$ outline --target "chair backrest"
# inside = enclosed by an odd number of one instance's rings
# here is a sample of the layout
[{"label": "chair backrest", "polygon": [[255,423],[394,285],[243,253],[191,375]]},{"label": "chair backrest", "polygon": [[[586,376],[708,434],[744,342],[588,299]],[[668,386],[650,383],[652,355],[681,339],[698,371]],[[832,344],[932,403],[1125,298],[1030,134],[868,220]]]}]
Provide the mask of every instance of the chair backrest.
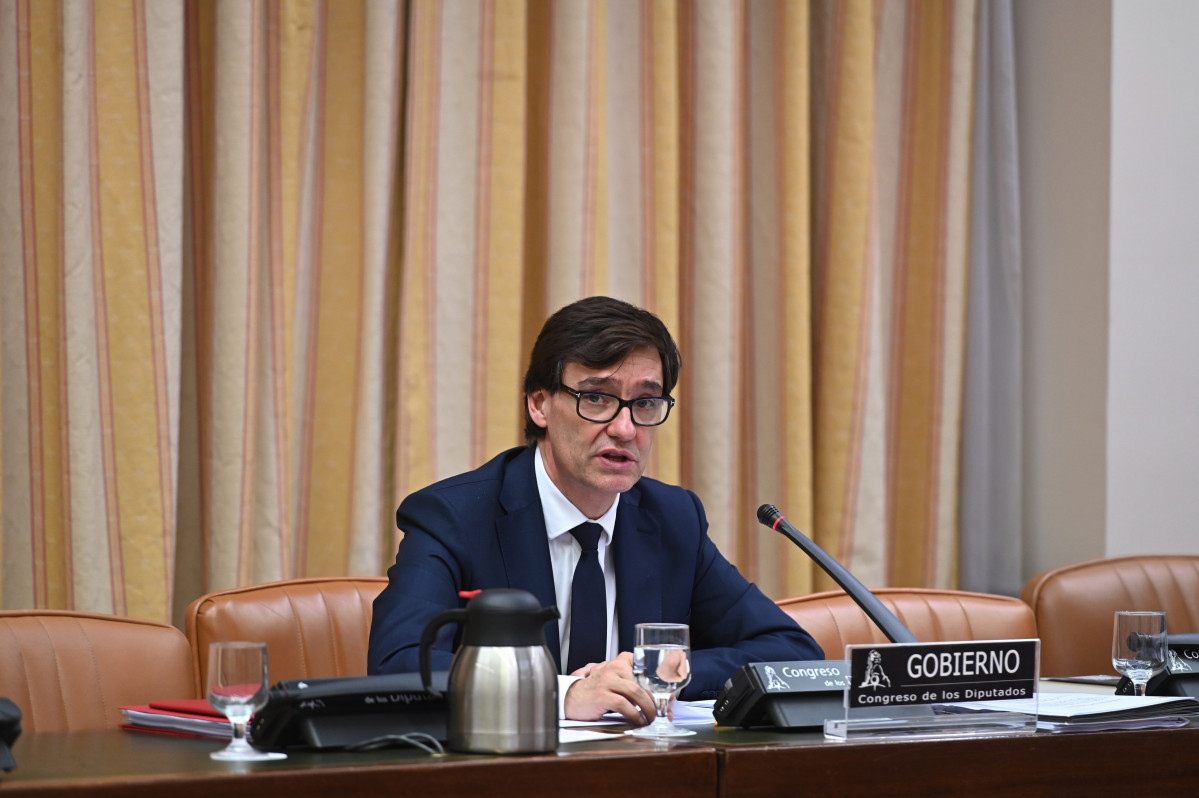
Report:
[{"label": "chair backrest", "polygon": [[1042,638],[1041,673],[1046,676],[1070,676],[1096,674],[1115,675],[1111,655],[1115,611],[1123,610],[1166,611],[1168,631],[1172,633],[1199,633],[1199,555],[1137,555],[1091,560],[1051,570],[1029,579],[1022,592],[1022,598],[1033,609]]},{"label": "chair backrest", "polygon": [[[879,588],[871,591],[922,642],[977,640],[1027,639],[1038,637],[1033,611],[1023,602],[1013,597],[954,590],[905,588]],[[845,645],[889,642],[885,635],[844,591],[834,590],[781,600],[776,603],[814,637],[829,659],[843,658]]]},{"label": "chair backrest", "polygon": [[218,641],[244,640],[266,642],[270,684],[291,679],[366,675],[368,642],[373,600],[387,583],[386,577],[334,577],[293,579],[214,592],[194,600],[186,611],[186,630],[193,654],[197,690],[202,696],[206,689],[209,644]]},{"label": "chair backrest", "polygon": [[196,697],[189,645],[181,630],[163,623],[84,612],[41,610],[0,610],[0,695],[11,699],[22,711],[22,727],[25,732],[77,731],[116,728],[122,723],[120,706],[141,705],[154,701]]}]

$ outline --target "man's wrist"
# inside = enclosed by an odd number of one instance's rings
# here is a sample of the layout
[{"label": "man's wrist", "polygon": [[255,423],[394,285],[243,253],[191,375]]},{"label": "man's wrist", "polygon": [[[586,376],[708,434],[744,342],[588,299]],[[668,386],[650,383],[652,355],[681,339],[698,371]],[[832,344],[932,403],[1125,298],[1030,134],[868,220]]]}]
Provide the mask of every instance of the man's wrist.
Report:
[{"label": "man's wrist", "polygon": [[567,692],[574,683],[580,680],[580,677],[565,675],[558,675],[558,715],[559,719],[566,719],[565,704]]}]

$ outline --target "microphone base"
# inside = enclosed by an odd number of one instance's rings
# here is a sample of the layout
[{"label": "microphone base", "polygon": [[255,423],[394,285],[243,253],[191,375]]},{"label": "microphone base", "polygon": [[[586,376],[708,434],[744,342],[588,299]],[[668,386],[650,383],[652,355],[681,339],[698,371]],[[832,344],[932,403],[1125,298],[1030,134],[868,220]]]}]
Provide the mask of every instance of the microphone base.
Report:
[{"label": "microphone base", "polygon": [[843,691],[831,691],[826,694],[815,694],[771,697],[765,703],[765,722],[758,725],[787,730],[822,730],[826,720],[845,716]]},{"label": "microphone base", "polygon": [[743,666],[729,679],[714,706],[714,716],[718,724],[744,728],[767,727],[802,730],[822,729],[827,718],[845,717],[844,696],[849,677],[849,663],[844,660],[821,660],[762,663],[751,663]]}]

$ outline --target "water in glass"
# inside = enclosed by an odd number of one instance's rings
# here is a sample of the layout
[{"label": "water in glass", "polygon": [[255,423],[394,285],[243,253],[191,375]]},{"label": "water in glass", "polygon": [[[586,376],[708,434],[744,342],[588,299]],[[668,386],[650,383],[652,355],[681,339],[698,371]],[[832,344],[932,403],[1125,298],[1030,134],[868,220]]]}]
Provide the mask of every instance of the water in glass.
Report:
[{"label": "water in glass", "polygon": [[636,736],[656,739],[692,735],[694,731],[676,726],[669,720],[669,702],[674,693],[689,684],[691,676],[689,629],[685,624],[648,623],[636,625],[633,670],[635,679],[655,700],[656,716],[653,722],[647,726],[625,732]]},{"label": "water in glass", "polygon": [[268,694],[268,675],[265,643],[226,641],[213,643],[209,649],[207,696],[210,704],[227,716],[233,726],[233,736],[228,746],[209,755],[214,759],[232,761],[260,761],[286,758],[286,754],[258,750],[249,745],[246,735],[246,727],[254,712],[266,705]]},{"label": "water in glass", "polygon": [[1166,614],[1162,612],[1142,611],[1118,611],[1115,615],[1112,650],[1112,659],[1115,669],[1132,681],[1134,695],[1146,695],[1146,685],[1152,677],[1164,670],[1168,656],[1167,647]]}]

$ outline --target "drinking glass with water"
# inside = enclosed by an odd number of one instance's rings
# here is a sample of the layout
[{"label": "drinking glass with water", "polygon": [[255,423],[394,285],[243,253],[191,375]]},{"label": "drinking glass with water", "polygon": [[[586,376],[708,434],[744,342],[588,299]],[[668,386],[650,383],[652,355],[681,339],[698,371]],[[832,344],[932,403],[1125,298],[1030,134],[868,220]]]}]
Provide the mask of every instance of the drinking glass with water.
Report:
[{"label": "drinking glass with water", "polygon": [[688,684],[691,677],[689,628],[686,624],[644,623],[636,626],[633,668],[635,681],[655,698],[656,716],[653,722],[647,726],[625,732],[638,737],[659,738],[692,735],[694,731],[675,726],[669,719],[669,701],[674,694]]}]

